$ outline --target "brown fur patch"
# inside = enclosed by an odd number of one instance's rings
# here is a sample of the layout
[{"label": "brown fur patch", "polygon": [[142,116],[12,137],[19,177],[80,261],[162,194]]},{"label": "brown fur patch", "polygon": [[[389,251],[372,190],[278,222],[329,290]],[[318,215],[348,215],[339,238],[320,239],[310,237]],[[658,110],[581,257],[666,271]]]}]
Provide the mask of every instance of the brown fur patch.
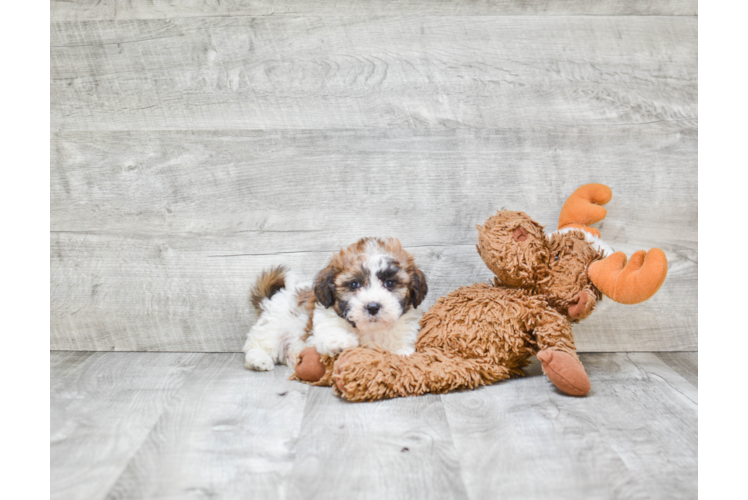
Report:
[{"label": "brown fur patch", "polygon": [[[494,284],[481,283],[460,288],[439,299],[423,316],[415,354],[405,357],[374,349],[356,348],[343,353],[333,369],[332,377],[336,392],[354,402],[471,388],[520,375],[530,356],[541,351],[561,351],[577,359],[571,324],[589,315],[602,296],[587,276],[588,265],[604,256],[586,241],[583,233],[571,232],[546,236],[542,227],[523,212],[500,211],[480,226],[478,250],[485,263],[496,275]],[[575,309],[575,319],[568,315],[569,306],[580,291],[586,294],[583,310]]]},{"label": "brown fur patch", "polygon": [[[523,212],[514,212],[504,210],[489,218],[483,226],[479,226],[479,253],[491,270],[496,274],[493,285],[525,288],[546,297],[550,306],[568,317],[568,305],[575,295],[582,291],[587,291],[589,300],[583,314],[573,319],[576,322],[589,316],[602,296],[589,279],[587,270],[592,262],[603,258],[603,254],[587,242],[583,232],[572,231],[565,233],[555,233],[549,236],[543,232],[543,228]],[[521,240],[513,238],[518,231],[527,236]]]},{"label": "brown fur patch", "polygon": [[270,298],[276,293],[285,287],[285,277],[288,269],[281,265],[263,271],[250,291],[250,302],[257,312],[261,312],[261,302],[265,299]]},{"label": "brown fur patch", "polygon": [[[539,278],[542,271],[547,265],[548,259],[548,252],[543,227],[531,219],[526,213],[503,210],[488,219],[482,226],[478,226],[479,235],[478,252],[485,263],[504,285],[512,287],[532,288]],[[520,241],[514,241],[514,233],[519,230],[526,237]]]},{"label": "brown fur patch", "polygon": [[[585,395],[590,390],[589,379],[577,357],[571,324],[588,316],[603,295],[589,278],[591,268],[599,267],[604,254],[587,241],[582,231],[572,231],[546,236],[542,227],[523,212],[500,211],[479,227],[478,253],[496,276],[493,284],[481,283],[460,288],[441,298],[423,316],[415,353],[409,356],[400,356],[379,349],[357,348],[344,351],[333,366],[326,364],[325,381],[330,374],[335,392],[350,401],[365,401],[473,388],[521,374],[531,355],[537,354],[550,380],[561,390],[572,395]],[[605,196],[590,195],[585,200],[582,216],[570,218],[588,224],[604,217],[604,209],[597,211],[602,215],[583,220],[595,203],[605,203],[610,197],[610,189],[601,185],[586,185],[574,193],[603,192]],[[663,252],[656,251],[647,293],[654,294],[661,283],[668,268]],[[615,268],[622,268],[625,257],[619,257]],[[638,252],[636,264],[641,265],[644,255]],[[575,318],[568,316],[570,304]],[[565,204],[563,218],[569,214]]]},{"label": "brown fur patch", "polygon": [[425,277],[421,271],[416,267],[414,258],[411,254],[404,250],[399,240],[395,238],[382,239],[367,237],[334,254],[328,266],[318,273],[315,279],[314,292],[317,302],[326,307],[334,306],[339,315],[343,313],[337,305],[345,300],[349,292],[347,284],[354,280],[361,281],[364,286],[369,278],[368,273],[364,271],[363,266],[369,255],[376,253],[389,255],[395,265],[404,271],[398,274],[398,283],[407,288],[403,293],[402,298],[408,297],[409,304],[417,307],[426,295],[428,290]]},{"label": "brown fur patch", "polygon": [[315,304],[315,298],[311,288],[304,288],[297,293],[297,304],[299,308],[304,310],[308,315],[308,319],[305,330],[305,334],[300,338],[306,342],[311,335],[313,324],[313,320]]},{"label": "brown fur patch", "polygon": [[593,312],[597,304],[602,298],[602,294],[594,285],[589,278],[587,271],[592,263],[605,257],[603,252],[596,249],[586,241],[584,234],[580,231],[572,231],[565,233],[555,233],[550,236],[548,243],[550,257],[547,271],[537,285],[537,292],[546,296],[550,305],[563,314],[568,315],[568,308],[570,303],[577,294],[583,291],[587,293],[588,299],[584,312],[573,319],[574,323],[586,318]]}]

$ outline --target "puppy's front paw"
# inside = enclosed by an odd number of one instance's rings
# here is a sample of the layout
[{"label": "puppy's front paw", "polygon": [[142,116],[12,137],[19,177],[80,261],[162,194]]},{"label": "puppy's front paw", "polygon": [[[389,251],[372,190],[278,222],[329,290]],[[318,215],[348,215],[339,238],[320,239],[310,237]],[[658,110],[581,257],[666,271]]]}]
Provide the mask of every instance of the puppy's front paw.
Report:
[{"label": "puppy's front paw", "polygon": [[273,369],[275,365],[271,355],[260,349],[251,349],[246,353],[245,360],[245,367],[248,369],[258,371],[268,371]]},{"label": "puppy's front paw", "polygon": [[412,346],[405,346],[407,347],[402,347],[393,351],[393,353],[399,355],[404,356],[408,356],[412,355],[415,351],[415,348]]},{"label": "puppy's front paw", "polygon": [[317,341],[315,347],[320,355],[326,355],[332,357],[336,356],[346,349],[358,347],[358,343],[356,339],[346,335],[335,335]]}]

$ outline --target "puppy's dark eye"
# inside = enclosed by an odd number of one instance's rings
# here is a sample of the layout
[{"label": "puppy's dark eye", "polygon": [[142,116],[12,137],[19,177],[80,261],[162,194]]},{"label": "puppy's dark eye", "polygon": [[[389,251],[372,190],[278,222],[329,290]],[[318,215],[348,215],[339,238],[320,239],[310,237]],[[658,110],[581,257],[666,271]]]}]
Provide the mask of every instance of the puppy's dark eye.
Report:
[{"label": "puppy's dark eye", "polygon": [[389,288],[393,288],[395,285],[396,284],[394,280],[386,280],[385,283],[385,287],[389,289]]},{"label": "puppy's dark eye", "polygon": [[555,254],[554,260],[557,261],[559,260],[559,254]]},{"label": "puppy's dark eye", "polygon": [[361,284],[357,281],[354,281],[349,283],[349,287],[351,290],[355,290],[360,288]]}]

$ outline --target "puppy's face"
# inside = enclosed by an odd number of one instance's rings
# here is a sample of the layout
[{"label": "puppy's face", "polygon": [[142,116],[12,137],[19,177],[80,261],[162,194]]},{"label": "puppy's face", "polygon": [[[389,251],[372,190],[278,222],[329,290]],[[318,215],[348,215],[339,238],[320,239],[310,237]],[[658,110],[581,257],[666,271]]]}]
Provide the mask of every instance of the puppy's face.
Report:
[{"label": "puppy's face", "polygon": [[427,286],[423,273],[415,266],[413,257],[402,248],[399,241],[391,238],[387,240],[365,238],[335,254],[329,265],[316,276],[314,288],[315,296],[318,302],[327,308],[333,307],[339,316],[345,319],[358,330],[369,331],[389,328],[408,310],[419,305],[427,293]]}]

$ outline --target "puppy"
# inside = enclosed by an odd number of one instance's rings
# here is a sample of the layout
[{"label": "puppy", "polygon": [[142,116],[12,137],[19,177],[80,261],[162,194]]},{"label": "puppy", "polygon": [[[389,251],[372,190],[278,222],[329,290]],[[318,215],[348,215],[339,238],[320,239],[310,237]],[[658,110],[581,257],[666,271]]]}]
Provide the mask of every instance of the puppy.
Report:
[{"label": "puppy", "polygon": [[413,353],[419,329],[420,312],[416,309],[426,296],[428,288],[424,275],[415,265],[413,256],[405,251],[397,239],[364,238],[347,248],[335,253],[327,267],[318,273],[313,283],[298,283],[285,267],[279,266],[263,272],[251,292],[251,301],[260,317],[250,330],[244,347],[246,368],[260,371],[271,370],[277,362],[295,367],[303,347],[314,346],[320,354],[334,356],[346,349],[360,346],[381,348],[397,354],[406,355]]}]

